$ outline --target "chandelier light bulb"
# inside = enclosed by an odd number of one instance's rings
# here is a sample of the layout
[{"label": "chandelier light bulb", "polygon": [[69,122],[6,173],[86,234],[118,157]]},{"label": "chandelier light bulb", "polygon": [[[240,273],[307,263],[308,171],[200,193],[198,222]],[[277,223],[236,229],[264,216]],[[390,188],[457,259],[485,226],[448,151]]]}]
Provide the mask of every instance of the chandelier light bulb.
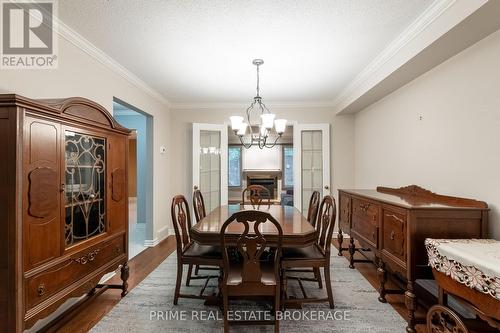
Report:
[{"label": "chandelier light bulb", "polygon": [[260,115],[261,118],[262,126],[269,130],[272,129],[275,116],[275,114],[269,113],[265,113]]},{"label": "chandelier light bulb", "polygon": [[244,136],[246,133],[246,131],[248,124],[244,122],[241,122],[239,126],[240,126],[239,129],[238,129],[236,134],[239,136]]},{"label": "chandelier light bulb", "polygon": [[285,119],[276,119],[275,121],[274,119],[275,128],[276,132],[280,135],[284,133],[286,128],[287,120]]},{"label": "chandelier light bulb", "polygon": [[[238,131],[240,128],[243,122],[244,118],[241,116],[232,116],[230,117],[231,127],[233,131]],[[246,130],[246,127],[245,128]]]}]

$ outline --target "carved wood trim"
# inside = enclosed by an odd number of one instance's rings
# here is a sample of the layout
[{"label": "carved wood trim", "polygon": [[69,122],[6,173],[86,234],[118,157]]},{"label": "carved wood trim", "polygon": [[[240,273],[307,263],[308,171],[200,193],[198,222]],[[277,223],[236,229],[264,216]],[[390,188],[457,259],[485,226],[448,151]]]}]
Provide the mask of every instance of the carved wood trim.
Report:
[{"label": "carved wood trim", "polygon": [[408,185],[408,186],[397,188],[383,187],[381,186],[377,187],[377,192],[395,195],[413,205],[436,203],[445,205],[461,207],[480,208],[486,209],[489,207],[485,202],[472,199],[449,196],[437,194],[421,187],[417,185]]}]

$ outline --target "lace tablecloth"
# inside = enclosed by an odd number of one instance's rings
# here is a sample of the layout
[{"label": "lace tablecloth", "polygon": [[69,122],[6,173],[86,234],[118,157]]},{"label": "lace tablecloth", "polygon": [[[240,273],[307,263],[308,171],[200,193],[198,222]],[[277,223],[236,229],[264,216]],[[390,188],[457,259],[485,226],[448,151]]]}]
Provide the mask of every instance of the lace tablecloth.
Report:
[{"label": "lace tablecloth", "polygon": [[425,244],[429,258],[429,265],[438,271],[445,274],[454,280],[471,288],[500,300],[500,241],[489,239],[426,239]]}]

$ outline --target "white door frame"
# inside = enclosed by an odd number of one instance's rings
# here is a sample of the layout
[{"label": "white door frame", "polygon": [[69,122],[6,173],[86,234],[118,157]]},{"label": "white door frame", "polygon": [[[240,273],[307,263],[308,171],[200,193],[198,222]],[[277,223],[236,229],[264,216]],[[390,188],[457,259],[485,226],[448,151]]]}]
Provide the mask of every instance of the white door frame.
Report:
[{"label": "white door frame", "polygon": [[219,131],[221,136],[220,147],[221,145],[221,150],[220,154],[221,158],[220,176],[221,184],[220,183],[221,196],[220,201],[221,205],[228,205],[228,180],[227,176],[228,170],[227,171],[228,155],[228,129],[227,124],[193,123],[192,134],[193,132],[193,149],[192,154],[193,158],[192,169],[192,186],[199,186],[200,178],[199,180],[200,157],[199,153],[200,151],[200,131],[204,130],[211,131]]},{"label": "white door frame", "polygon": [[294,206],[302,212],[302,192],[301,161],[302,163],[301,148],[302,144],[301,139],[301,132],[307,130],[322,130],[322,148],[323,154],[322,158],[323,166],[323,177],[322,196],[329,195],[330,193],[330,124],[326,123],[321,123],[319,124],[294,124],[293,129],[294,164]]}]

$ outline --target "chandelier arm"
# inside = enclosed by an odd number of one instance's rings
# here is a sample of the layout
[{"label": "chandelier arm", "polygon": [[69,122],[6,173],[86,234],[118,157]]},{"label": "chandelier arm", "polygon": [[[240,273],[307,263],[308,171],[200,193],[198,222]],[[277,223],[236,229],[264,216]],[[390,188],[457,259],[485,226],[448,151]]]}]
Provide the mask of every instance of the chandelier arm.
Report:
[{"label": "chandelier arm", "polygon": [[261,102],[261,104],[263,107],[266,112],[267,110],[267,113],[271,113],[265,104],[266,103]]},{"label": "chandelier arm", "polygon": [[250,149],[248,148],[252,147],[253,143],[253,140],[251,140],[251,142],[247,144],[245,144],[243,140],[243,136],[238,136],[240,140],[241,143],[245,149]]},{"label": "chandelier arm", "polygon": [[253,134],[252,125],[250,119],[250,113],[253,108],[255,104],[255,101],[253,101],[249,107],[248,107],[246,111],[247,117],[248,126],[250,130],[250,134],[253,139]]},{"label": "chandelier arm", "polygon": [[272,144],[264,146],[267,148],[272,148],[276,145],[278,141],[281,137],[282,136],[280,133]]}]

